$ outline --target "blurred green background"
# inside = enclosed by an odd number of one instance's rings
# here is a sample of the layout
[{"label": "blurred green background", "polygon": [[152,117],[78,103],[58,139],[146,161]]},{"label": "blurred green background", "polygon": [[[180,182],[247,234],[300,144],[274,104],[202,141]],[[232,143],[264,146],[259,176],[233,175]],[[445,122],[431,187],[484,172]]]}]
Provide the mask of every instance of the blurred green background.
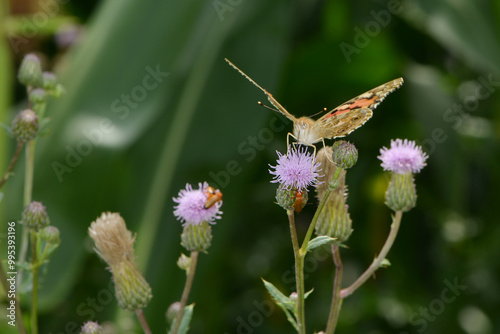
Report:
[{"label": "blurred green background", "polygon": [[[286,151],[286,133],[293,128],[285,118],[257,105],[265,96],[224,62],[225,56],[267,89],[295,116],[309,115],[334,106],[401,75],[406,83],[378,107],[370,121],[347,138],[359,149],[359,162],[347,174],[349,208],[355,230],[342,254],[345,268],[345,284],[351,283],[371,262],[387,237],[392,214],[383,204],[388,177],[379,166],[379,149],[397,137],[416,140],[429,155],[428,166],[416,177],[419,205],[404,216],[401,231],[388,257],[393,266],[380,272],[343,303],[337,333],[500,333],[500,224],[498,211],[500,180],[500,93],[500,2],[495,0],[283,1],[245,0],[175,1],[4,0],[0,9],[0,119],[6,125],[26,105],[24,89],[15,80],[16,69],[25,53],[36,52],[43,56],[45,68],[57,72],[68,93],[48,105],[49,133],[38,140],[33,199],[45,203],[52,223],[61,230],[62,242],[41,282],[40,333],[76,333],[83,321],[114,322],[118,333],[139,332],[133,314],[118,313],[116,302],[110,299],[110,274],[93,250],[86,228],[104,211],[120,212],[137,236],[136,259],[153,289],[154,298],[144,312],[155,334],[165,332],[165,310],[180,297],[186,275],[175,265],[180,252],[181,224],[174,219],[172,199],[185,184],[206,181],[224,192],[223,218],[215,225],[213,244],[208,254],[201,254],[190,301],[196,303],[190,333],[291,333],[293,329],[277,306],[268,312],[269,297],[259,278],[271,281],[288,295],[295,289],[291,276],[293,258],[286,215],[274,202],[276,185],[269,182],[268,164],[275,164],[276,150]],[[323,330],[329,310],[334,268],[326,248],[306,258],[306,289],[316,288],[305,304],[308,332]],[[20,221],[22,208],[23,158],[2,193],[0,222]],[[0,161],[4,171],[16,144],[5,132],[0,138]],[[316,207],[314,199],[298,217],[299,234],[304,234]],[[444,292],[451,283],[460,285],[452,299]],[[64,173],[55,171],[55,162],[69,167]],[[113,129],[103,133],[102,121],[112,123]],[[2,320],[0,332],[13,332]]]}]

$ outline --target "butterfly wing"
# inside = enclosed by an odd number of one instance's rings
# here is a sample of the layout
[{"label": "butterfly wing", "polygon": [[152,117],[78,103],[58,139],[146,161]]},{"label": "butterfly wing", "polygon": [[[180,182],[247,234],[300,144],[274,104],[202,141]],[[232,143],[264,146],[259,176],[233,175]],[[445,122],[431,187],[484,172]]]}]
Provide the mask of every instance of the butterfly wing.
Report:
[{"label": "butterfly wing", "polygon": [[354,98],[342,104],[324,115],[313,124],[311,130],[318,138],[332,139],[346,136],[356,129],[363,125],[366,121],[372,117],[373,111],[385,98],[389,94],[403,85],[403,78],[398,78],[377,87]]},{"label": "butterfly wing", "polygon": [[226,62],[252,83],[265,93],[270,103],[275,107],[276,107],[279,112],[295,123],[297,122],[297,118],[295,117],[286,110],[270,93],[259,85],[252,79],[236,66],[226,58],[225,57]]}]

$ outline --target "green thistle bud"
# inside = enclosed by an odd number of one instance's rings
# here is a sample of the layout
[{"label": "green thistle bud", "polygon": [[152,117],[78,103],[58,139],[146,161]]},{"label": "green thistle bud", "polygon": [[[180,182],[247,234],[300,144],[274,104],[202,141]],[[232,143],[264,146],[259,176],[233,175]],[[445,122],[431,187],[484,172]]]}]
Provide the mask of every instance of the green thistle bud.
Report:
[{"label": "green thistle bud", "polygon": [[40,230],[39,234],[41,239],[46,242],[52,244],[59,244],[60,242],[60,232],[58,228],[54,226],[48,226]]},{"label": "green thistle bud", "polygon": [[22,223],[30,228],[34,230],[38,230],[49,225],[50,221],[46,211],[45,206],[40,202],[33,201],[27,206],[23,212],[22,217]]},{"label": "green thistle bud", "polygon": [[35,88],[29,93],[28,98],[31,103],[36,105],[37,104],[45,103],[47,95],[45,90],[41,88]]},{"label": "green thistle bud", "polygon": [[171,304],[167,310],[166,315],[167,321],[168,323],[172,323],[176,318],[180,310],[181,304],[180,302],[175,302]]},{"label": "green thistle bud", "polygon": [[413,173],[409,172],[404,174],[392,173],[390,182],[387,190],[385,196],[385,204],[391,209],[395,211],[399,211],[406,212],[416,206],[416,202],[417,198],[416,189],[414,182]]},{"label": "green thistle bud", "polygon": [[352,221],[348,212],[348,207],[346,203],[347,195],[347,188],[345,184],[345,180],[346,170],[331,162],[328,157],[332,152],[332,148],[328,147],[324,147],[319,151],[317,155],[323,171],[324,175],[318,180],[323,182],[316,187],[317,197],[318,201],[322,201],[327,192],[330,187],[330,184],[336,173],[338,177],[335,181],[336,186],[331,192],[319,216],[315,229],[317,235],[324,235],[336,238],[339,243],[346,242],[352,232]]},{"label": "green thistle bud", "polygon": [[115,294],[120,307],[127,310],[132,311],[146,307],[152,297],[151,288],[138,269],[134,261],[134,251],[133,246],[135,239],[127,228],[123,219],[119,214],[106,212],[102,214],[96,221],[92,222],[89,231],[90,237],[94,240],[96,252],[103,260],[107,262],[112,273],[115,286]]},{"label": "green thistle bud", "polygon": [[102,334],[104,333],[103,329],[97,322],[89,321],[82,326],[81,330],[81,334]]},{"label": "green thistle bud", "polygon": [[177,262],[177,266],[181,269],[186,271],[189,269],[191,262],[191,258],[185,255],[186,254],[181,254]]},{"label": "green thistle bud", "polygon": [[277,204],[286,210],[288,210],[292,209],[295,203],[296,195],[297,190],[291,189],[293,190],[287,190],[285,185],[284,185],[280,183],[277,189],[276,194],[276,198]]},{"label": "green thistle bud", "polygon": [[333,161],[337,166],[341,168],[346,169],[350,168],[355,165],[358,159],[358,151],[354,145],[344,140],[336,141],[332,146],[332,151],[333,151],[332,155]]},{"label": "green thistle bud", "polygon": [[125,310],[132,311],[145,308],[151,300],[152,296],[151,288],[133,261],[123,261],[110,266],[114,281],[115,287],[116,298],[120,307]]},{"label": "green thistle bud", "polygon": [[42,82],[42,76],[43,78],[42,71],[41,62],[38,56],[34,54],[27,54],[23,59],[20,66],[18,74],[18,78],[19,82],[26,86],[37,87],[41,86]]},{"label": "green thistle bud", "polygon": [[206,251],[211,244],[212,236],[212,229],[208,222],[204,221],[200,224],[186,224],[183,229],[181,236],[181,244],[186,250],[191,251]]},{"label": "green thistle bud", "polygon": [[56,76],[54,73],[46,71],[47,72],[43,72],[42,77],[42,85],[43,89],[48,90],[46,91],[51,91],[55,90],[58,83],[58,81]]},{"label": "green thistle bud", "polygon": [[17,140],[22,142],[26,142],[30,141],[36,137],[38,130],[39,125],[38,122],[38,116],[33,110],[27,109],[19,112],[13,120],[11,128],[14,136]]}]

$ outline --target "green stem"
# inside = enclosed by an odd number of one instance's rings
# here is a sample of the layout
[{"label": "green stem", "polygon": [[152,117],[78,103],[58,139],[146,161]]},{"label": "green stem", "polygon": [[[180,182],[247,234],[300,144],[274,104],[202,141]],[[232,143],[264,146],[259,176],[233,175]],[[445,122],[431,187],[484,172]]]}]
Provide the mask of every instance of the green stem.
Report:
[{"label": "green stem", "polygon": [[[22,311],[20,304],[20,301],[16,293],[15,297],[14,297],[16,312],[16,317],[18,320],[16,321],[16,325],[20,334],[27,334],[27,333],[23,318]],[[2,265],[1,260],[0,262],[0,282],[4,290],[6,297],[9,293],[9,289],[10,290],[9,286],[7,283],[7,275]]]},{"label": "green stem", "polygon": [[338,319],[343,300],[340,295],[341,288],[342,284],[343,266],[340,254],[340,249],[338,245],[332,244],[332,253],[333,261],[336,267],[335,271],[335,275],[333,289],[333,293],[331,307],[325,334],[334,334]]},{"label": "green stem", "polygon": [[308,244],[311,238],[317,222],[319,218],[321,212],[323,208],[326,203],[331,192],[333,190],[338,186],[338,179],[343,169],[337,168],[331,180],[328,188],[317,209],[310,225],[307,232],[301,247],[300,252],[304,257],[307,251]]},{"label": "green stem", "polygon": [[38,334],[37,315],[37,310],[38,288],[38,268],[39,266],[37,261],[36,240],[36,231],[32,230],[30,234],[31,239],[32,259],[33,283],[32,294],[32,298],[31,329],[31,334]]},{"label": "green stem", "polygon": [[368,280],[374,273],[374,272],[380,268],[382,262],[386,257],[393,244],[398,232],[400,225],[402,217],[402,211],[396,211],[393,221],[391,225],[391,229],[386,241],[380,253],[374,260],[367,270],[352,284],[348,287],[340,291],[341,298],[344,298],[350,295],[358,288]]},{"label": "green stem", "polygon": [[177,334],[180,326],[184,311],[188,301],[189,296],[192,286],[196,269],[198,257],[199,252],[195,251],[192,251],[190,257],[191,259],[190,266],[187,271],[186,283],[185,284],[180,303],[180,309],[175,320],[175,326],[171,334]]},{"label": "green stem", "polygon": [[[25,208],[31,203],[32,197],[33,182],[34,168],[34,162],[35,150],[36,138],[27,143],[26,144],[26,153],[24,189],[24,198],[23,203]],[[20,255],[19,260],[20,263],[25,263],[27,255],[28,250],[29,238],[29,229],[27,226],[23,226]],[[22,284],[23,269],[20,269],[17,281]]]},{"label": "green stem", "polygon": [[142,309],[137,309],[136,312],[137,317],[145,334],[150,334],[152,333],[145,317]]},{"label": "green stem", "polygon": [[23,141],[18,141],[17,144],[15,152],[7,169],[3,177],[0,181],[0,189],[9,177],[14,167],[17,162],[21,152],[24,145]]},{"label": "green stem", "polygon": [[296,314],[298,329],[299,334],[306,334],[305,324],[305,320],[304,281],[304,276],[303,271],[305,254],[302,254],[299,245],[296,229],[293,210],[287,210],[287,213],[289,221],[290,231],[293,249],[294,253],[295,265],[295,273],[296,283],[297,297]]}]

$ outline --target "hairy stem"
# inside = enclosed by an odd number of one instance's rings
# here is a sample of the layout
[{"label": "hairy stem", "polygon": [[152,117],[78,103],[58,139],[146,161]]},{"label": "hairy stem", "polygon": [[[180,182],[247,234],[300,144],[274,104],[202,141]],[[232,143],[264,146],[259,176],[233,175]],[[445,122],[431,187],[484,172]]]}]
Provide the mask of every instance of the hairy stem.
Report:
[{"label": "hairy stem", "polygon": [[304,278],[303,271],[305,254],[302,254],[300,249],[297,235],[293,210],[287,210],[287,214],[288,216],[293,249],[294,253],[295,265],[295,273],[297,296],[296,314],[298,329],[298,334],[306,334],[305,324],[305,320],[304,283]]},{"label": "hairy stem", "polygon": [[332,253],[333,261],[336,267],[335,271],[335,275],[333,287],[333,291],[331,307],[327,325],[325,334],[334,334],[342,304],[342,299],[340,295],[341,288],[342,284],[343,266],[340,254],[340,249],[338,245],[332,244]]},{"label": "hairy stem", "polygon": [[142,309],[137,309],[136,312],[137,317],[140,323],[143,330],[144,334],[150,334],[152,333],[145,317]]},{"label": "hairy stem", "polygon": [[0,188],[2,187],[9,177],[14,167],[17,162],[21,152],[24,145],[23,141],[18,141],[17,144],[16,149],[9,165],[3,177],[0,181]]},{"label": "hairy stem", "polygon": [[342,299],[350,295],[358,288],[368,280],[374,273],[374,272],[380,268],[382,262],[386,257],[389,251],[393,244],[398,232],[400,225],[402,217],[402,211],[397,211],[393,219],[390,232],[380,253],[373,261],[367,270],[352,284],[348,287],[341,290],[340,295]]},{"label": "hairy stem", "polygon": [[182,295],[180,303],[180,309],[175,320],[175,326],[171,334],[177,334],[178,330],[179,330],[185,307],[186,307],[193,282],[196,269],[198,256],[199,252],[195,251],[192,251],[190,257],[191,257],[191,261],[189,269],[187,270],[187,274],[186,281]]}]

